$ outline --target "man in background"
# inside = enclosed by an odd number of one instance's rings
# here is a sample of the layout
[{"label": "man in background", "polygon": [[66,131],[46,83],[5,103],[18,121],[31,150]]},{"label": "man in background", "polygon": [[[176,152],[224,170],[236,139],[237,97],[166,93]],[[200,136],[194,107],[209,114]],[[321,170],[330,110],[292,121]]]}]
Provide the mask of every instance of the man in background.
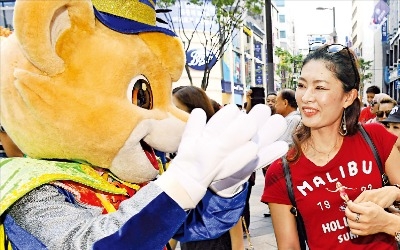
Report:
[{"label": "man in background", "polygon": [[[297,109],[298,105],[295,99],[295,91],[290,89],[284,89],[277,93],[276,99],[275,108],[276,114],[282,115],[285,119],[287,123],[287,128],[285,132],[278,140],[280,140],[288,142],[289,146],[293,143],[292,135],[300,122],[301,118],[299,111]],[[269,166],[269,165],[262,169],[264,177]],[[270,217],[270,212],[264,213],[264,217]]]},{"label": "man in background", "polygon": [[270,92],[269,94],[268,92],[266,99],[266,103],[271,109],[272,114],[275,114],[275,107],[277,95],[275,92]]},{"label": "man in background", "polygon": [[277,96],[275,105],[276,113],[283,116],[287,122],[288,126],[285,132],[278,140],[282,140],[288,142],[289,146],[293,143],[292,135],[300,122],[301,118],[299,111],[297,109],[298,105],[295,99],[295,91],[290,89],[284,89],[279,92]]},{"label": "man in background", "polygon": [[381,92],[378,86],[373,85],[373,86],[368,87],[366,91],[367,99],[367,103],[368,103],[367,107],[362,108],[359,118],[359,122],[364,123],[371,119],[375,118],[376,115],[373,111],[372,113],[371,107],[372,107],[377,103],[373,103],[373,102],[375,95],[380,93]]}]

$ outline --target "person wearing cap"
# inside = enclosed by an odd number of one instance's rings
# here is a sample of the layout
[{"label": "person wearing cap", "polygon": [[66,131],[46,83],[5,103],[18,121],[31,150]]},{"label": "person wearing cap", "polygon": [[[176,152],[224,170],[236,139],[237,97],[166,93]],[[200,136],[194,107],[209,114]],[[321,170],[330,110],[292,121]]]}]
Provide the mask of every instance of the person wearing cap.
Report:
[{"label": "person wearing cap", "polygon": [[[387,129],[388,131],[397,136],[400,137],[400,105],[397,105],[392,109],[387,118],[381,121],[381,123],[383,123]],[[397,145],[397,146],[400,151],[400,145]]]}]

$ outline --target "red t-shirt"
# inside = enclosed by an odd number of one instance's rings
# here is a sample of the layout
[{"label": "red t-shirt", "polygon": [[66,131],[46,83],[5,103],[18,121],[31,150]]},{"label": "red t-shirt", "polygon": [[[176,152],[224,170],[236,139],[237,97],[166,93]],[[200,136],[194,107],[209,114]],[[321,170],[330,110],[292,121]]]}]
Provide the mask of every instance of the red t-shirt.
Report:
[{"label": "red t-shirt", "polygon": [[375,118],[376,116],[375,114],[371,112],[371,107],[369,106],[367,107],[365,107],[361,110],[359,118],[359,122],[364,123],[371,119]]},{"label": "red t-shirt", "polygon": [[[347,250],[366,249],[397,249],[397,244],[393,236],[383,233],[365,237],[354,235],[349,231],[344,211],[346,204],[336,189],[336,183],[339,182],[348,189],[344,190],[352,201],[364,190],[382,187],[382,181],[380,173],[372,152],[359,131],[356,135],[344,137],[343,144],[334,158],[323,167],[317,166],[302,154],[296,162],[290,164],[294,193],[298,209],[302,215],[304,221],[310,249],[343,249]],[[261,202],[291,205],[288,195],[281,160],[276,160],[269,168],[266,175],[265,187]],[[397,137],[388,132],[381,124],[365,124],[365,128],[376,146],[383,163],[386,161],[395,143]]]}]

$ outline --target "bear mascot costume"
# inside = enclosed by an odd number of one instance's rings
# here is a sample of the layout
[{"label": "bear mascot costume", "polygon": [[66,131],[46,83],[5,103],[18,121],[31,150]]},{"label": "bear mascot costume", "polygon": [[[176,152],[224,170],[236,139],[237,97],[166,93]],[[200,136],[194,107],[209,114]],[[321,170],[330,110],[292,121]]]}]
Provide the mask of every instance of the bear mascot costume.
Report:
[{"label": "bear mascot costume", "polygon": [[[284,155],[288,148],[287,144],[277,140],[287,127],[283,117],[271,115],[267,105],[256,105],[249,114],[242,113],[232,104],[220,109],[207,124],[205,113],[197,108],[189,115],[173,106],[171,99],[172,83],[179,79],[184,67],[184,51],[180,39],[170,30],[156,26],[157,14],[156,0],[17,0],[14,7],[14,33],[1,42],[1,125],[26,157],[4,158],[0,160],[1,244],[7,249],[164,249],[171,237],[183,242],[216,238],[236,224],[243,210],[247,190],[246,181],[253,171]],[[166,171],[160,174],[158,161],[154,153],[154,149],[164,152],[179,152]]]}]

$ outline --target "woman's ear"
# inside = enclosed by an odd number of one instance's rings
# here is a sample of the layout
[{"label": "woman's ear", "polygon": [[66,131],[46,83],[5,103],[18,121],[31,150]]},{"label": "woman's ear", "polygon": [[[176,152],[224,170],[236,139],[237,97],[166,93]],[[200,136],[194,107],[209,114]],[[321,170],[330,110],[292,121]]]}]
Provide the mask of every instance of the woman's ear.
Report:
[{"label": "woman's ear", "polygon": [[350,106],[354,101],[357,97],[358,99],[358,90],[354,89],[353,89],[344,95],[346,95],[346,98],[343,106],[345,107],[343,108],[346,108]]}]

